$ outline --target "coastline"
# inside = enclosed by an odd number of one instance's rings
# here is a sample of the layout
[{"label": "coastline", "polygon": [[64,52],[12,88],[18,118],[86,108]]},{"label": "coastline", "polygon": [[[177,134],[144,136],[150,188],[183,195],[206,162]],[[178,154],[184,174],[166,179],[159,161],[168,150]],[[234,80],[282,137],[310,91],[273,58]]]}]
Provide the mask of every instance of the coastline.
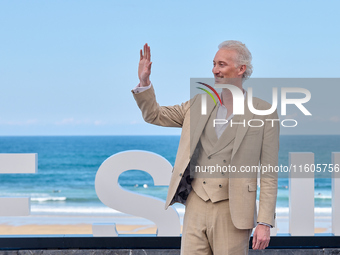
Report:
[{"label": "coastline", "polygon": [[[10,174],[2,175],[2,191],[0,195],[4,197],[31,197],[31,215],[24,217],[0,217],[0,224],[3,228],[3,233],[8,234],[12,231],[23,232],[24,230],[17,227],[30,226],[32,235],[38,227],[45,228],[48,234],[56,234],[61,232],[74,234],[91,233],[91,224],[96,223],[116,223],[117,227],[124,224],[133,232],[141,226],[153,226],[154,222],[134,216],[121,213],[105,205],[99,200],[95,190],[95,177],[99,167],[111,155],[127,150],[145,150],[158,154],[167,159],[173,166],[180,137],[158,136],[144,136],[124,137],[119,136],[87,137],[69,137],[1,137],[0,149],[6,153],[23,153],[34,152],[39,154],[39,171],[34,174]],[[315,156],[315,163],[331,163],[331,156],[333,151],[338,151],[340,136],[289,136],[282,136],[278,161],[286,166],[289,161],[289,152],[313,152]],[[315,223],[316,233],[331,233],[332,192],[331,178],[315,178],[314,202]],[[119,183],[124,190],[165,200],[167,192],[167,186],[154,186],[153,177],[142,171],[130,170],[120,174]],[[277,215],[278,234],[289,233],[289,198],[288,179],[279,178],[277,205],[276,211]],[[185,209],[176,203],[175,207],[182,221]],[[57,226],[61,227],[65,230],[57,230]],[[138,211],[137,204],[133,210]],[[137,226],[131,230],[132,226]]]},{"label": "coastline", "polygon": [[[30,225],[23,225],[17,226],[5,224],[0,224],[0,235],[92,235],[92,224],[72,224],[74,225],[66,224],[68,225],[63,224],[55,225],[57,224],[45,225],[36,225],[38,224]],[[117,231],[121,234],[156,234],[156,225],[116,225]]]},{"label": "coastline", "polygon": [[[155,224],[151,221],[133,216],[123,214],[119,217],[115,216],[90,215],[86,216],[68,215],[35,215],[16,217],[1,217],[0,222],[0,235],[61,235],[65,234],[78,235],[92,235],[92,224],[97,223],[116,223],[116,228],[119,234],[156,234],[157,229]],[[331,227],[331,215],[316,215],[314,223],[316,234],[330,234],[332,230]],[[277,234],[287,234],[289,231],[289,219],[288,215],[277,215]],[[184,219],[180,216],[181,224]]]}]

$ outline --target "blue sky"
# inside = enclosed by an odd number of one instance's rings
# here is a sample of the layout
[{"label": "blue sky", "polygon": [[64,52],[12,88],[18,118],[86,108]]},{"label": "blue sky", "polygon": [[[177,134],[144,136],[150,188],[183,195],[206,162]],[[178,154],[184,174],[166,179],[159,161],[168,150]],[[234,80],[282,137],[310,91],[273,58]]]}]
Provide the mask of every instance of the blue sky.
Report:
[{"label": "blue sky", "polygon": [[[338,1],[243,1],[242,5],[236,1],[60,1],[0,1],[0,86],[0,136],[13,135],[124,135],[181,134],[179,129],[152,126],[144,122],[131,94],[131,89],[138,84],[137,69],[140,49],[146,41],[151,47],[153,67],[151,77],[160,105],[178,104],[190,98],[190,77],[212,77],[212,60],[220,42],[231,39],[239,40],[245,43],[253,54],[254,77],[287,78],[313,78],[340,77],[339,64],[340,55],[338,30],[340,23],[338,12],[340,5]],[[308,129],[282,130],[282,133],[340,134],[339,87],[321,84],[311,88],[312,96],[309,106],[315,110]]]}]

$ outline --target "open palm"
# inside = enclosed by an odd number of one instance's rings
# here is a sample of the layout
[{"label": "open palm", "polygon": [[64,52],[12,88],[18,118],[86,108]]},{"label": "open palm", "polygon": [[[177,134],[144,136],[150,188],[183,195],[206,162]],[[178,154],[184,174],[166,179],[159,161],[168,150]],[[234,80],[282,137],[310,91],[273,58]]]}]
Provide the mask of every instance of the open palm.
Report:
[{"label": "open palm", "polygon": [[143,86],[148,86],[150,83],[150,79],[149,79],[151,72],[151,66],[152,62],[150,62],[151,58],[150,48],[147,43],[144,46],[143,51],[141,48],[140,53],[140,58],[138,70],[138,76],[140,81],[140,85]]}]

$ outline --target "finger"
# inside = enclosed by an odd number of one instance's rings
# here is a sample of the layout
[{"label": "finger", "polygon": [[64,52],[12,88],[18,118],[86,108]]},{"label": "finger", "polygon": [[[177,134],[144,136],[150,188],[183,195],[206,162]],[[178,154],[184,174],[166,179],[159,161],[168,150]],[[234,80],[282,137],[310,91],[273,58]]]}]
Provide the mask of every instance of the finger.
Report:
[{"label": "finger", "polygon": [[142,49],[140,49],[140,60],[144,59],[143,58]]},{"label": "finger", "polygon": [[151,50],[149,46],[149,61],[151,61]]},{"label": "finger", "polygon": [[253,246],[253,250],[254,249],[256,250],[260,248],[260,245],[261,243],[257,235],[256,236],[255,241]]},{"label": "finger", "polygon": [[267,241],[265,245],[264,249],[268,247],[269,246],[269,242],[271,241]]},{"label": "finger", "polygon": [[256,244],[257,235],[256,234],[256,230],[253,235],[252,246],[253,250],[255,248]]},{"label": "finger", "polygon": [[264,242],[263,242],[259,244],[258,249],[261,250],[265,248],[264,246]]},{"label": "finger", "polygon": [[261,246],[261,249],[265,249],[268,245],[268,242],[263,242]]},{"label": "finger", "polygon": [[269,243],[269,241],[263,241],[260,246],[260,249],[266,249],[264,248],[268,247]]},{"label": "finger", "polygon": [[256,241],[255,240],[255,234],[253,235],[252,244],[252,248],[254,249]]},{"label": "finger", "polygon": [[149,46],[148,49],[148,56],[150,58],[148,58],[150,62],[151,58],[151,51]]},{"label": "finger", "polygon": [[149,59],[149,47],[146,43],[145,53],[145,57],[148,61]]},{"label": "finger", "polygon": [[144,50],[143,54],[144,52],[143,57],[144,59],[146,56],[146,52],[147,44],[145,44],[144,47],[143,51]]},{"label": "finger", "polygon": [[149,71],[151,71],[151,67],[152,63],[151,61],[148,65],[148,67],[147,67]]}]

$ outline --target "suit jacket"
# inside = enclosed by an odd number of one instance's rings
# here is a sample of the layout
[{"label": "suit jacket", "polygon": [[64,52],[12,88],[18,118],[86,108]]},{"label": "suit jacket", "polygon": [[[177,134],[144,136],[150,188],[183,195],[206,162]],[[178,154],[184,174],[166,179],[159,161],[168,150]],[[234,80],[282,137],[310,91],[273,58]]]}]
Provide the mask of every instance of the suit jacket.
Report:
[{"label": "suit jacket", "polygon": [[[214,102],[207,96],[207,115],[201,115],[201,96],[197,95],[190,100],[180,105],[170,106],[161,106],[157,103],[153,86],[149,89],[139,93],[134,93],[134,97],[141,111],[145,121],[157,125],[171,127],[181,127],[182,131],[173,171],[172,177],[170,183],[165,207],[167,208],[171,203],[184,172],[192,156],[195,147],[199,141],[202,132],[209,117],[215,106]],[[268,172],[260,176],[260,194],[259,211],[257,215],[256,208],[257,172],[251,173],[229,173],[229,200],[231,216],[233,222],[236,228],[241,229],[250,229],[254,227],[257,222],[263,222],[274,226],[276,200],[277,194],[277,173],[273,172]],[[272,115],[263,116],[253,115],[245,105],[245,115],[235,115],[232,119],[234,123],[245,121],[245,126],[238,124],[231,160],[231,165],[240,170],[242,166],[258,166],[260,161],[261,165],[271,166],[277,166],[278,162],[279,138],[279,124],[276,120],[272,128],[272,121],[266,121],[266,119],[278,119],[276,111]],[[258,98],[253,98],[254,109],[265,110],[270,108],[270,104]],[[252,119],[259,119],[265,123],[262,127],[248,127],[248,121]],[[252,125],[259,125],[259,121],[253,121]]]}]

